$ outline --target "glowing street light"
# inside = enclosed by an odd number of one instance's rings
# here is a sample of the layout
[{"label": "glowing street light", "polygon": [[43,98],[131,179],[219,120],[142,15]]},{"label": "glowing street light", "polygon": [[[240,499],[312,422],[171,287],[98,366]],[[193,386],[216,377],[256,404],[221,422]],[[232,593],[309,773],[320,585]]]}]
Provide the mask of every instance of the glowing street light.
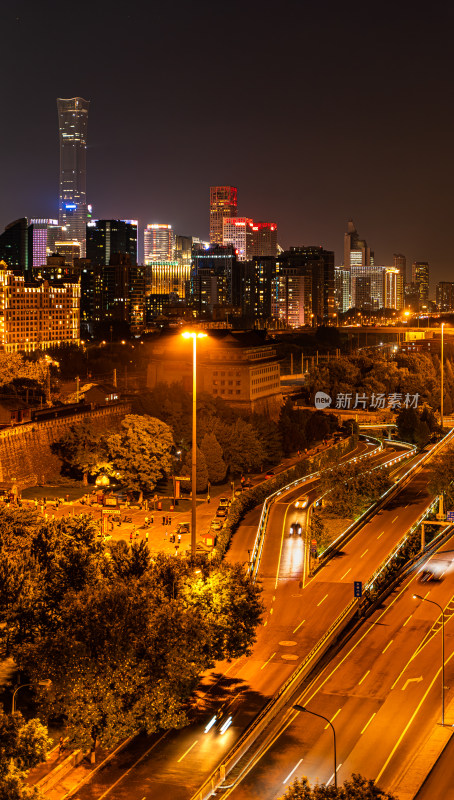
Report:
[{"label": "glowing street light", "polygon": [[184,339],[193,339],[193,395],[192,434],[192,469],[191,473],[192,477],[192,510],[191,533],[191,553],[193,557],[196,555],[196,446],[196,393],[197,389],[196,382],[196,367],[197,339],[207,338],[207,334],[202,332],[197,332],[185,331],[181,334]]}]

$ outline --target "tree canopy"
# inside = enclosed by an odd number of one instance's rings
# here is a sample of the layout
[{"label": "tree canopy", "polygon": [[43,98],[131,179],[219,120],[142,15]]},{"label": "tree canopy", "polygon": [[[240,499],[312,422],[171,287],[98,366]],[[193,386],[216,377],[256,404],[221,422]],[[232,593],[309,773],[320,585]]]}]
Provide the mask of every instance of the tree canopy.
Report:
[{"label": "tree canopy", "polygon": [[352,774],[351,779],[344,782],[344,784],[336,789],[334,785],[318,784],[311,787],[306,777],[299,779],[295,779],[291,785],[282,796],[280,800],[397,800],[397,798],[379,788],[373,780],[369,780],[358,774]]},{"label": "tree canopy", "polygon": [[47,728],[37,719],[31,719],[26,722],[20,712],[7,714],[0,710],[0,800],[39,800],[42,796],[36,789],[26,784],[27,771],[46,759],[48,751],[52,743],[48,735]]},{"label": "tree canopy", "polygon": [[250,581],[241,566],[209,563],[159,554],[152,560],[145,541],[128,548],[122,541],[102,545],[92,518],[84,515],[45,521],[33,512],[20,509],[0,511],[0,575],[5,577],[0,586],[0,638],[35,687],[44,677],[52,681],[49,691],[36,690],[41,713],[65,718],[72,741],[79,746],[111,745],[141,727],[149,731],[185,725],[193,691],[202,673],[218,659],[233,658],[250,651],[262,613],[260,587]]},{"label": "tree canopy", "polygon": [[119,431],[109,436],[106,443],[108,456],[113,465],[114,469],[120,473],[120,479],[126,488],[133,491],[149,491],[153,490],[157,482],[171,473],[173,440],[172,432],[169,426],[160,420],[146,415],[131,415],[126,416],[121,422]]}]

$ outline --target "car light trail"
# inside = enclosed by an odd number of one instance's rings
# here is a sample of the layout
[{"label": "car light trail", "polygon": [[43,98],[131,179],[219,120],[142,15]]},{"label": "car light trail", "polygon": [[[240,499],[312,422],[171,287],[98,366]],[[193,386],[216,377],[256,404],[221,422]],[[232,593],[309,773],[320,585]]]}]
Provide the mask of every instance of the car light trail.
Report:
[{"label": "car light trail", "polygon": [[289,774],[285,779],[283,782],[283,785],[285,785],[290,779],[301,763],[302,763],[303,759],[300,759],[299,761]]},{"label": "car light trail", "polygon": [[216,722],[216,715],[214,715],[210,721],[209,721],[204,730],[205,733],[208,733]]},{"label": "car light trail", "polygon": [[220,734],[222,735],[225,733],[232,723],[233,719],[232,716],[229,716],[220,729]]}]

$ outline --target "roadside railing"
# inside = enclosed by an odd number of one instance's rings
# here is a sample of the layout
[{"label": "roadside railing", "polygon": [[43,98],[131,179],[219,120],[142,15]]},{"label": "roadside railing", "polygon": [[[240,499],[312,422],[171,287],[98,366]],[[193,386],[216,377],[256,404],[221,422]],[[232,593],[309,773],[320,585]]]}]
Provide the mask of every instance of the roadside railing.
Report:
[{"label": "roadside railing", "polygon": [[[255,580],[256,580],[260,563],[266,532],[270,508],[277,498],[282,494],[309,483],[318,478],[323,470],[320,469],[315,472],[301,477],[269,495],[263,503],[262,511],[253,548],[251,554],[248,570],[248,574]],[[372,450],[362,455],[349,460],[355,462],[375,455],[383,449],[383,443],[374,437],[360,435],[360,438],[370,441],[376,442],[377,446]]]},{"label": "roadside railing", "polygon": [[[354,616],[361,601],[356,598],[349,603],[329,627],[296,669],[270,700],[217,767],[190,800],[204,800],[214,794],[216,789],[221,786],[229,772],[234,768],[263,731],[272,721],[284,706],[302,679],[324,654],[328,650],[336,636],[340,634]],[[374,572],[365,587],[372,590],[374,581],[396,555],[408,539],[434,509],[439,499],[433,500],[396,546],[388,557]],[[383,499],[388,498],[393,490],[402,488],[402,482],[416,467],[420,467],[428,458],[432,457],[454,437],[454,430],[448,433],[438,444],[427,453],[423,454],[420,460],[408,470],[396,484],[384,493]],[[267,498],[268,506],[284,491],[316,477],[319,472],[298,480]],[[264,514],[263,510],[261,522],[267,523],[268,508]],[[259,527],[257,541],[261,532]]]}]

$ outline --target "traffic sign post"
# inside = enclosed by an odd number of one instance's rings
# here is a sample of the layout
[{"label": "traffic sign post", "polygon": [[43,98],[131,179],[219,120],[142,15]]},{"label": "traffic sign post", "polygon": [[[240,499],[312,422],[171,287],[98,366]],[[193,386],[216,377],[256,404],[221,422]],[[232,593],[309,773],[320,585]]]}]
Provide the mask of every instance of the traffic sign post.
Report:
[{"label": "traffic sign post", "polygon": [[360,581],[354,581],[354,597],[357,598],[361,598],[362,596],[362,582]]},{"label": "traffic sign post", "polygon": [[448,510],[446,516],[446,521],[452,523],[454,523],[454,510]]}]

